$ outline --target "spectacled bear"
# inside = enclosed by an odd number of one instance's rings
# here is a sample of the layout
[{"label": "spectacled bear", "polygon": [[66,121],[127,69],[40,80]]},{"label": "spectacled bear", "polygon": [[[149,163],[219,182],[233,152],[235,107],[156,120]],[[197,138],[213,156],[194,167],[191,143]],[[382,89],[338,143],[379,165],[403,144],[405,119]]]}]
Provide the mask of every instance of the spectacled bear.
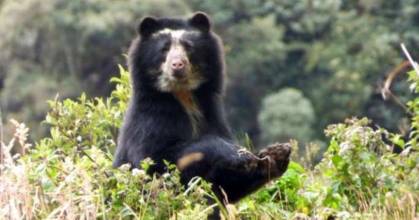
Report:
[{"label": "spectacled bear", "polygon": [[198,12],[188,19],[144,17],[137,29],[138,35],[129,48],[128,64],[133,83],[132,95],[118,139],[118,144],[113,166],[117,167],[127,162],[136,168],[142,160],[149,157],[156,163],[148,172],[165,173],[164,160],[176,164],[181,172],[181,182],[186,185],[192,177],[199,176],[212,183],[214,192],[222,201],[234,202],[257,189],[272,179],[281,176],[286,170],[289,162],[290,148],[289,144],[274,144],[255,154],[238,147],[234,142],[231,132],[226,122],[222,100],[224,91],[224,57],[220,39],[212,30],[210,19],[205,13]]}]

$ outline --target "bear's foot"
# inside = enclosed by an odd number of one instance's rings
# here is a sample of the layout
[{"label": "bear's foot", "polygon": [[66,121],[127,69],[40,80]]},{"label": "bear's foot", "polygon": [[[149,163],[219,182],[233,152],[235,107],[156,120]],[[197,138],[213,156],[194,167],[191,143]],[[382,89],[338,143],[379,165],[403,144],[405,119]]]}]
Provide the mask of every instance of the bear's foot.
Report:
[{"label": "bear's foot", "polygon": [[281,176],[287,169],[290,160],[291,146],[289,143],[275,143],[261,150],[256,156],[260,158],[259,161],[259,168],[265,171],[269,179]]},{"label": "bear's foot", "polygon": [[210,165],[210,170],[205,177],[209,181],[214,183],[214,190],[221,201],[235,202],[259,188],[268,182],[283,175],[287,169],[290,159],[291,148],[290,144],[286,143],[281,144],[277,143],[269,146],[255,154],[243,148],[239,148],[237,152],[237,156],[231,157],[226,160],[221,160],[211,166]]}]

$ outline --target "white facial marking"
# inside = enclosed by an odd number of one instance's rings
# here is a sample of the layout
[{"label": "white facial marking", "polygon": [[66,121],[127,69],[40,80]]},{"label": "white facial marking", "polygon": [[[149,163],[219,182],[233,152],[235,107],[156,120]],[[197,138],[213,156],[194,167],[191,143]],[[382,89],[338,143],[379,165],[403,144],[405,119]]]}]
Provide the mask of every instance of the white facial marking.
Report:
[{"label": "white facial marking", "polygon": [[201,32],[191,30],[177,29],[177,30],[166,28],[165,28],[153,34],[153,36],[157,36],[163,34],[170,34],[172,39],[179,40],[182,36],[182,35],[186,33],[191,34],[198,34]]},{"label": "white facial marking", "polygon": [[202,77],[198,72],[192,70],[184,80],[180,81],[168,74],[163,73],[158,77],[156,86],[158,87],[160,91],[166,92],[170,92],[182,90],[192,90],[196,89],[205,81]]},{"label": "white facial marking", "polygon": [[169,50],[167,53],[165,62],[161,63],[160,69],[162,74],[158,78],[156,83],[158,88],[162,91],[166,92],[170,92],[180,90],[192,90],[198,88],[200,84],[204,81],[201,75],[189,62],[189,60],[186,61],[186,77],[180,80],[176,79],[172,74],[172,70],[169,63],[167,59],[169,57],[174,53],[177,55],[184,56],[187,60],[187,54],[184,47],[181,45],[180,40],[185,33],[190,34],[199,34],[199,32],[197,31],[184,30],[180,29],[177,30],[166,28],[153,34],[153,37],[164,34],[170,35],[171,41],[171,45]]}]

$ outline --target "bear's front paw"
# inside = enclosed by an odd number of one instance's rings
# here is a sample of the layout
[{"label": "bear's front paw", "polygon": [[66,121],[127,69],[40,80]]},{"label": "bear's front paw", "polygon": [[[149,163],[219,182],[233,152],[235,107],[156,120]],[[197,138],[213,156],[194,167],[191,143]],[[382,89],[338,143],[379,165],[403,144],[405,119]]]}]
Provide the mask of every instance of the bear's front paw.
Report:
[{"label": "bear's front paw", "polygon": [[276,143],[271,145],[270,145],[259,152],[257,155],[260,159],[262,169],[266,170],[266,174],[267,174],[269,179],[281,176],[286,170],[288,166],[290,158],[291,149],[291,145],[288,143]]}]

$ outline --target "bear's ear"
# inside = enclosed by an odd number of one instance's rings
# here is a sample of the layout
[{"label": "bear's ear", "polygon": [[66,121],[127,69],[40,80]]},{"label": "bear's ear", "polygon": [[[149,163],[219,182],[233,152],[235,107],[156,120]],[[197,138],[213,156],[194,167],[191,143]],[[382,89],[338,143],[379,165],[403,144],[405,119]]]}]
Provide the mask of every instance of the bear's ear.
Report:
[{"label": "bear's ear", "polygon": [[211,22],[208,16],[208,15],[203,12],[196,12],[189,20],[189,24],[194,27],[202,31],[206,32],[210,30],[211,26]]},{"label": "bear's ear", "polygon": [[141,36],[146,37],[150,35],[156,31],[159,27],[159,23],[156,18],[152,17],[146,17],[142,19],[137,29],[137,31]]}]

